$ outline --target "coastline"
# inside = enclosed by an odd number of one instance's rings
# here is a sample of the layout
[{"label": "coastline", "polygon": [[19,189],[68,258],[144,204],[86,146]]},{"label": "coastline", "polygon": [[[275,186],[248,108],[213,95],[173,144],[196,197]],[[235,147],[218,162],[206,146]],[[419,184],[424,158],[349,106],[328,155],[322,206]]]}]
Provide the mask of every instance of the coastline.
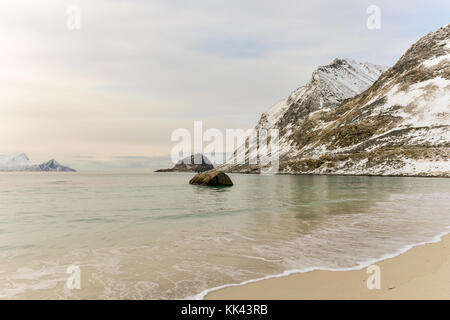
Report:
[{"label": "coastline", "polygon": [[[423,178],[450,178],[450,174],[441,175],[411,174],[366,174],[346,173],[348,174],[340,173],[317,173],[295,172],[280,172],[273,175],[286,176],[327,176],[350,177],[400,177]],[[224,172],[230,174],[255,175],[260,175],[260,172],[246,172],[232,171],[222,170]],[[218,167],[217,170],[220,170]]]},{"label": "coastline", "polygon": [[[196,297],[210,300],[221,299],[225,300],[260,299],[286,300],[305,299],[439,299],[450,299],[450,235],[448,231],[437,236],[429,242],[416,244],[401,250],[396,254],[387,256],[370,263],[347,270],[328,270],[294,271],[274,276],[253,280],[237,285],[227,285],[206,291]],[[372,275],[367,272],[367,267],[375,264],[380,268],[381,278],[381,289],[368,290],[366,281]]]}]

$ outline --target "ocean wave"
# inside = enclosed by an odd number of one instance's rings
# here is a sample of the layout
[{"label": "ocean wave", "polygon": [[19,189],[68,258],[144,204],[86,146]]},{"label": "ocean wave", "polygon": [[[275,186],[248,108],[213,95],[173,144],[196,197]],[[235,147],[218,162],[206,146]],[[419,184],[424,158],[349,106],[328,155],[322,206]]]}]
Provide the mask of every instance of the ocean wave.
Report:
[{"label": "ocean wave", "polygon": [[362,262],[354,267],[342,268],[332,268],[310,267],[302,269],[294,269],[286,270],[280,273],[243,281],[239,283],[227,284],[204,290],[198,294],[184,298],[186,300],[202,300],[210,293],[231,287],[237,287],[265,280],[289,276],[294,274],[305,273],[315,271],[350,271],[361,270],[381,261],[394,258],[410,250],[415,247],[433,243],[436,243],[441,241],[443,237],[450,233],[450,226],[448,226],[446,231],[444,231],[434,237],[430,240],[407,245],[393,253],[384,255],[382,257]]}]

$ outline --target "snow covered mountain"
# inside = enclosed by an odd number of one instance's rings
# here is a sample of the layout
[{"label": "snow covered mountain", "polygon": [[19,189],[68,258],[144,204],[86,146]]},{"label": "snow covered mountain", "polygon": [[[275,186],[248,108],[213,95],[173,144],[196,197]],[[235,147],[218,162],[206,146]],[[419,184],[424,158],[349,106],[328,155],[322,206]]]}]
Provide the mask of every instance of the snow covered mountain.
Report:
[{"label": "snow covered mountain", "polygon": [[53,159],[45,163],[39,164],[35,164],[28,158],[26,154],[21,154],[16,156],[12,156],[0,155],[0,171],[43,171],[47,172],[51,171],[66,172],[75,172],[75,170],[71,168],[63,166]]},{"label": "snow covered mountain", "polygon": [[[333,174],[398,175],[450,176],[450,24],[425,36],[412,46],[394,66],[378,77],[385,69],[379,66],[359,63],[349,59],[335,60],[332,64],[316,69],[310,82],[297,90],[287,99],[280,102],[263,115],[256,128],[276,128],[280,130],[280,173]],[[234,172],[259,172],[259,165],[234,165],[232,159],[221,169]]]},{"label": "snow covered mountain", "polygon": [[340,104],[342,101],[358,94],[370,87],[387,68],[387,67],[366,63],[359,62],[351,59],[335,59],[332,63],[326,66],[322,66],[313,72],[310,82],[294,91],[288,98],[280,101],[263,114],[256,128],[280,128],[287,124],[290,127],[296,124],[300,118],[305,118],[310,113],[317,111],[328,111]]},{"label": "snow covered mountain", "polygon": [[73,169],[62,165],[57,162],[56,160],[52,159],[47,162],[37,165],[31,165],[33,166],[26,167],[25,171],[31,171],[50,172],[73,172],[77,171]]},{"label": "snow covered mountain", "polygon": [[[280,159],[288,159],[299,152],[295,147],[296,142],[302,133],[310,129],[312,119],[318,119],[324,114],[330,112],[346,99],[353,97],[371,86],[388,67],[360,62],[350,59],[335,59],[331,64],[320,67],[314,71],[310,80],[307,84],[297,89],[286,99],[281,100],[264,113],[255,128],[256,131],[263,129],[279,129]],[[235,151],[235,156],[219,169],[232,172],[257,173],[260,169],[259,165],[238,164],[236,157],[240,157]],[[248,150],[254,150],[257,146],[248,142]],[[250,163],[249,159],[247,154],[245,162]]]},{"label": "snow covered mountain", "polygon": [[27,156],[26,154],[21,154],[16,156],[12,156],[0,155],[0,168],[15,168],[28,166],[32,165],[31,161],[30,160]]}]

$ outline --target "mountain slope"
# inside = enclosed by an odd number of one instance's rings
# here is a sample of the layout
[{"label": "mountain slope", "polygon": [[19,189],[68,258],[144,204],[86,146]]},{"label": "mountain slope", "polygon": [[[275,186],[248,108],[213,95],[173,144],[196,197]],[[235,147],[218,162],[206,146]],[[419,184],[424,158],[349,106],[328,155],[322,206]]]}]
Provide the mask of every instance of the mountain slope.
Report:
[{"label": "mountain slope", "polygon": [[[320,91],[323,102],[322,106],[317,106],[317,98],[307,94],[308,102],[298,104],[298,108],[288,107],[276,121],[280,130],[280,173],[333,174],[396,175],[450,176],[450,25],[448,25],[423,37],[410,48],[394,66],[381,75],[377,81],[366,91],[333,107],[332,100],[328,98],[325,90]],[[229,166],[225,168],[230,171],[245,172],[259,171],[258,166]],[[263,119],[258,125],[266,126],[269,122]],[[305,87],[307,91],[314,79]],[[326,83],[327,87],[333,87],[333,83]],[[338,80],[339,84],[349,82]]]},{"label": "mountain slope", "polygon": [[365,92],[345,102],[333,111],[324,115],[322,127],[316,127],[304,135],[304,140],[314,137],[310,142],[297,144],[299,151],[299,157],[284,160],[281,172],[389,175],[405,175],[448,176],[450,171],[449,162],[450,132],[450,66],[449,62],[450,44],[450,26],[447,26],[427,35],[414,44],[394,66],[385,73]]},{"label": "mountain slope", "polygon": [[[310,129],[313,122],[318,126],[322,115],[333,110],[346,99],[350,98],[360,93],[372,85],[373,83],[387,67],[366,63],[359,62],[351,59],[335,59],[332,63],[326,66],[322,66],[313,72],[311,79],[307,84],[297,89],[286,99],[280,101],[264,113],[254,130],[267,129],[278,129],[280,141],[280,158],[285,159],[293,156],[300,150],[294,146],[300,138],[299,134]],[[245,165],[237,164],[236,155],[220,168],[225,171],[240,172],[259,172],[259,165]],[[257,145],[250,145],[249,150],[255,149]]]}]

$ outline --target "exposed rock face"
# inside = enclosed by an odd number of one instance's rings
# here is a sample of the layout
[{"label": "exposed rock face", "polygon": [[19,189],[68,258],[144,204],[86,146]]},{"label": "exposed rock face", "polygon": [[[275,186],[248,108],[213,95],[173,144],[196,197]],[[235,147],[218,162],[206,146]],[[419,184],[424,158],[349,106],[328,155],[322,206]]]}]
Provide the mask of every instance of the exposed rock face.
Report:
[{"label": "exposed rock face", "polygon": [[[320,119],[323,115],[333,110],[346,99],[353,97],[371,86],[387,67],[357,61],[350,59],[335,59],[332,63],[326,66],[322,66],[313,72],[311,79],[307,84],[297,89],[286,99],[280,101],[263,114],[255,128],[256,132],[261,129],[269,130],[276,128],[279,132],[279,142],[280,146],[279,155],[281,160],[290,159],[299,153],[299,144],[302,134],[311,130],[316,126],[320,126]],[[240,164],[233,158],[220,168],[227,172],[260,173],[260,165]],[[246,163],[256,163],[247,155]],[[249,144],[248,149],[252,151],[258,146]]]},{"label": "exposed rock face", "polygon": [[231,186],[234,184],[231,180],[228,175],[223,172],[214,170],[212,170],[205,172],[196,174],[189,182],[189,184],[199,185],[212,186]]},{"label": "exposed rock face", "polygon": [[45,163],[38,165],[34,165],[26,168],[25,171],[31,171],[60,172],[75,172],[77,171],[73,169],[65,166],[60,165],[56,160],[53,159]]},{"label": "exposed rock face", "polygon": [[64,166],[60,165],[57,161],[53,159],[45,163],[39,164],[33,164],[26,154],[20,154],[20,155],[9,157],[11,156],[0,156],[0,171],[34,171],[51,172],[55,171],[60,172],[74,172],[77,170]]},{"label": "exposed rock face", "polygon": [[214,169],[214,167],[210,161],[203,155],[198,153],[190,156],[179,161],[173,168],[167,169],[159,169],[154,172],[202,172]]},{"label": "exposed rock face", "polygon": [[[450,24],[427,35],[414,44],[394,66],[381,75],[369,89],[350,99],[344,100],[346,95],[335,95],[343,89],[335,90],[334,82],[349,84],[350,80],[341,80],[343,72],[331,70],[355,69],[348,60],[336,60],[329,66],[320,68],[314,73],[311,81],[305,86],[299,89],[278,107],[263,115],[257,127],[275,127],[280,129],[280,173],[335,174],[448,176],[450,172]],[[248,165],[234,166],[229,164],[220,169],[236,172],[258,172],[258,165]],[[367,70],[375,69],[382,72],[382,67],[367,67]],[[360,83],[361,77],[359,71],[354,80]],[[337,75],[330,80],[329,74]],[[325,74],[320,70],[329,70]],[[363,77],[367,82],[369,77]]]}]

